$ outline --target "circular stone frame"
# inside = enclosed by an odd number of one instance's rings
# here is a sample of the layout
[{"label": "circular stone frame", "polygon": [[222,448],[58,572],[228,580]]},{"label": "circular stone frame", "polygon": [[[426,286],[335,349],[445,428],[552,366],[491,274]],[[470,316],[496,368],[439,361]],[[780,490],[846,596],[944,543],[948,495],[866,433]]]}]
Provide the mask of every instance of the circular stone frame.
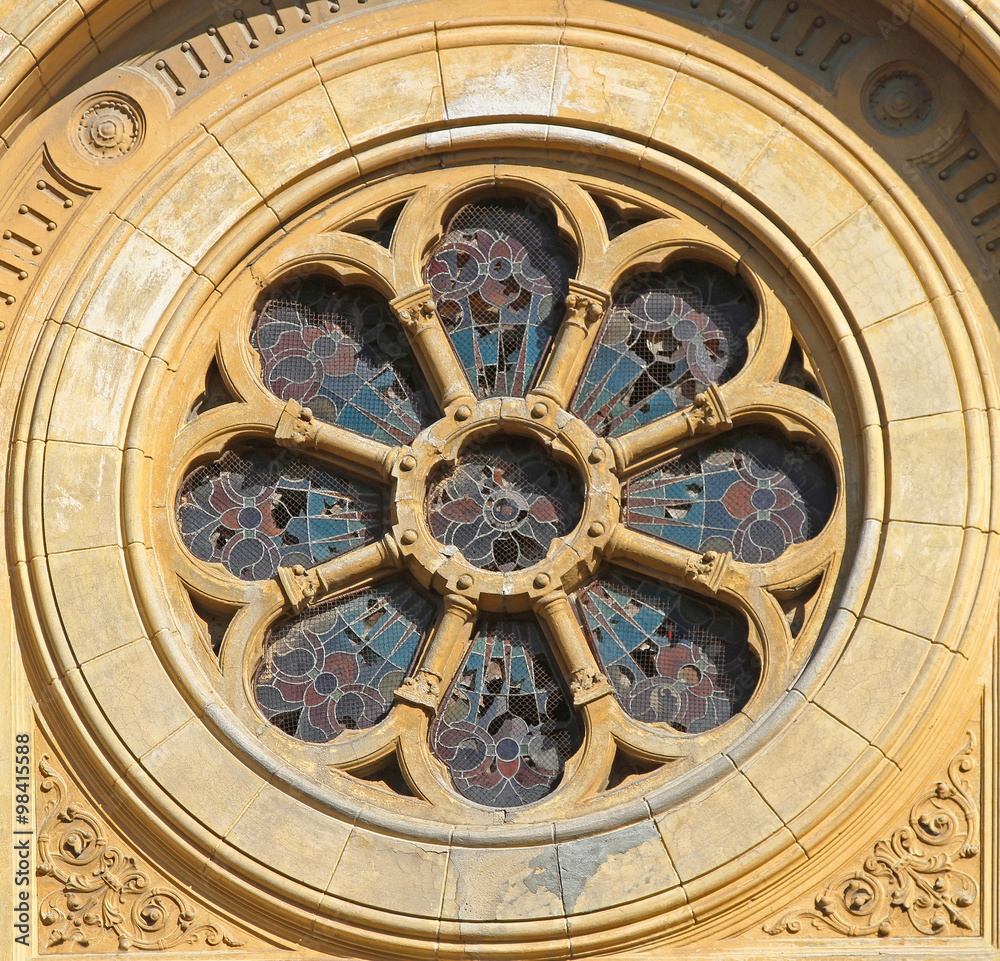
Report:
[{"label": "circular stone frame", "polygon": [[[549,398],[529,393],[526,398],[490,398],[471,405],[461,404],[418,436],[410,446],[402,449],[391,471],[394,479],[392,532],[405,563],[418,582],[443,594],[457,594],[475,602],[478,609],[494,612],[520,613],[531,609],[531,601],[548,593],[557,582],[569,593],[595,570],[608,544],[620,512],[620,484],[609,468],[615,462],[612,448],[580,420],[555,405]],[[582,517],[569,534],[554,539],[544,559],[522,570],[506,573],[483,570],[469,563],[459,552],[446,556],[432,534],[427,519],[427,493],[431,476],[443,466],[455,463],[464,444],[491,436],[501,432],[533,438],[557,460],[570,465],[586,483]]]},{"label": "circular stone frame", "polygon": [[[89,789],[108,798],[108,809],[210,901],[212,889],[232,893],[269,933],[323,950],[375,951],[397,957],[537,957],[614,951],[666,937],[696,939],[759,921],[756,895],[781,880],[802,889],[825,877],[824,839],[866,823],[893,795],[899,773],[931,777],[933,733],[913,724],[932,704],[969,704],[988,652],[981,643],[997,592],[996,399],[987,342],[988,314],[947,240],[898,175],[846,129],[784,81],[674,23],[600,2],[544,8],[558,27],[530,19],[455,18],[451,6],[430,0],[386,10],[382,41],[359,23],[297,36],[294,58],[275,48],[270,78],[256,89],[237,70],[163,120],[163,137],[180,146],[166,159],[145,146],[122,162],[63,240],[67,254],[25,305],[14,333],[27,365],[10,464],[8,526],[28,671],[44,697],[44,714],[74,753]],[[224,278],[253,269],[246,255],[319,198],[437,151],[494,153],[498,141],[515,156],[579,157],[623,171],[640,170],[729,218],[750,238],[742,256],[763,261],[802,292],[831,360],[842,357],[859,451],[846,476],[859,501],[853,565],[809,663],[791,687],[726,754],[634,802],[552,823],[457,827],[391,815],[320,792],[310,778],[275,759],[214,695],[210,682],[189,666],[184,635],[150,549],[150,528],[173,502],[150,500],[158,415],[147,403],[182,365],[174,344],[211,305]],[[601,73],[633,77],[642,62],[642,84],[619,96],[599,131],[581,103],[604,100]],[[499,68],[540,79],[499,102],[489,93]],[[925,465],[930,444],[943,467],[941,481],[916,490],[900,481]],[[130,90],[150,119],[163,114],[161,93],[137,77]],[[416,871],[357,883],[365,868],[402,859]],[[400,73],[406,87],[372,108],[370,93]],[[38,130],[75,121],[69,103],[43,116]],[[54,162],[96,178],[83,161],[53,147]],[[892,656],[890,683],[864,666]],[[274,142],[299,145],[276,170]],[[81,446],[104,471],[80,472]],[[207,185],[224,206],[193,203]],[[644,84],[670,92],[657,108]],[[555,58],[564,63],[565,82],[553,87]],[[732,828],[720,836],[710,823],[721,816]],[[580,69],[580,50],[603,69]]]}]

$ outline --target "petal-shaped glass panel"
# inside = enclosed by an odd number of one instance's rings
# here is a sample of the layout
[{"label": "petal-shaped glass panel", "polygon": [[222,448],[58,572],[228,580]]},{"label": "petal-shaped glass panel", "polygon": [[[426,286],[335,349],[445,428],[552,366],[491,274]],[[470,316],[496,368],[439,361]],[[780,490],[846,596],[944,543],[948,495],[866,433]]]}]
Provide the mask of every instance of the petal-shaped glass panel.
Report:
[{"label": "petal-shaped glass panel", "polygon": [[573,411],[601,436],[616,436],[690,405],[696,394],[713,382],[722,383],[734,377],[747,358],[747,337],[758,317],[757,303],[745,282],[713,264],[684,260],[660,272],[633,277],[615,292],[613,303],[586,366],[573,405]]},{"label": "petal-shaped glass panel", "polygon": [[539,800],[552,791],[561,778],[565,760],[581,746],[581,733],[569,695],[556,670],[536,622],[490,619],[479,623],[467,659],[446,697],[430,732],[432,752],[449,768],[455,790],[472,801],[495,807],[522,806]]},{"label": "petal-shaped glass panel", "polygon": [[696,733],[717,727],[742,709],[752,694],[760,677],[760,662],[747,642],[747,626],[743,617],[719,604],[660,583],[617,571],[581,589],[575,598],[587,634],[625,712],[643,722],[665,722],[681,732]]},{"label": "petal-shaped glass panel", "polygon": [[431,287],[436,308],[450,336],[462,364],[479,396],[522,396],[526,392],[564,314],[569,279],[576,268],[559,243],[550,215],[527,200],[503,199],[466,205],[452,218],[440,243],[435,247],[425,270],[425,279]]},{"label": "petal-shaped glass panel", "polygon": [[177,501],[177,518],[185,545],[198,559],[223,565],[234,575],[247,581],[273,577],[278,566],[302,565],[308,567],[376,539],[383,532],[385,511],[381,491],[362,483],[338,476],[279,448],[258,446],[224,453],[220,458],[191,470],[182,484]]},{"label": "petal-shaped glass panel", "polygon": [[804,444],[791,443],[772,431],[753,428],[737,431],[705,444],[635,479],[626,486],[625,513],[627,526],[696,551],[731,551],[735,559],[749,563],[762,563],[775,559],[791,545],[811,539],[821,531],[833,511],[836,489],[833,475],[825,459]]},{"label": "petal-shaped glass panel", "polygon": [[416,654],[434,619],[435,607],[407,582],[399,581],[326,602],[278,625],[267,636],[262,659],[253,676],[253,687],[258,707],[271,723],[298,739],[314,742],[327,742],[345,730],[370,728],[384,718],[393,703],[393,693],[410,671]]},{"label": "petal-shaped glass panel", "polygon": [[256,318],[250,340],[261,358],[263,383],[282,400],[296,399],[323,420],[386,443],[407,443],[436,418],[435,409],[410,352],[406,337],[383,296],[363,288],[346,288],[327,276],[313,275],[296,278],[272,290]]},{"label": "petal-shaped glass panel", "polygon": [[515,443],[500,438],[464,447],[456,464],[435,476],[430,483],[427,503],[429,527],[436,538],[444,544],[458,547],[469,563],[487,570],[505,572],[522,569],[544,559],[553,538],[568,534],[578,523],[584,503],[580,481],[566,465],[553,461],[537,442],[521,437]]}]

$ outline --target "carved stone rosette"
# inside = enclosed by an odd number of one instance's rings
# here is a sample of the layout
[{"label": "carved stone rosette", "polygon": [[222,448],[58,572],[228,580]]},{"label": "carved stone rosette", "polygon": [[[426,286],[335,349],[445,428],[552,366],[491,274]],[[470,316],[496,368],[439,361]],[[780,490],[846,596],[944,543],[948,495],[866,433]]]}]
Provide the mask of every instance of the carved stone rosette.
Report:
[{"label": "carved stone rosette", "polygon": [[50,765],[47,753],[39,763],[40,791],[51,796],[45,805],[37,842],[38,859],[37,876],[54,880],[56,886],[41,881],[39,917],[42,925],[51,930],[45,946],[50,951],[84,948],[107,951],[113,938],[118,950],[138,949],[157,950],[200,944],[206,947],[243,945],[175,888],[154,883],[153,876],[138,865],[137,860],[109,842],[102,821],[83,805],[70,799],[65,779]]},{"label": "carved stone rosette", "polygon": [[905,918],[920,935],[951,935],[976,932],[978,919],[969,909],[978,902],[979,886],[974,875],[955,869],[955,861],[976,858],[979,853],[977,808],[972,774],[976,766],[976,737],[970,730],[964,747],[948,766],[948,781],[939,781],[916,801],[911,809],[908,824],[895,830],[890,838],[879,840],[861,869],[839,877],[815,897],[814,908],[796,909],[763,926],[766,934],[800,934],[806,925],[826,936],[831,932],[847,936],[888,936],[901,933],[898,928]]},{"label": "carved stone rosette", "polygon": [[89,159],[99,162],[118,161],[133,151],[142,141],[145,125],[142,112],[134,101],[122,95],[107,94],[88,100],[82,107],[77,129],[77,138],[80,149]]}]

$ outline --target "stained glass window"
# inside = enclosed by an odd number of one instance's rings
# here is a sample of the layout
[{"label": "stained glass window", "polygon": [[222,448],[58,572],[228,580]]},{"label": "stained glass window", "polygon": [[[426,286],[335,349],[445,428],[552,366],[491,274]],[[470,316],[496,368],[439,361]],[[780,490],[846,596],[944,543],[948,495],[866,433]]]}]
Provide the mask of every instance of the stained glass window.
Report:
[{"label": "stained glass window", "polygon": [[519,570],[544,559],[553,538],[569,533],[580,519],[583,503],[581,484],[568,467],[552,460],[537,442],[521,438],[516,441],[497,439],[466,446],[455,465],[442,471],[431,485],[428,497],[428,519],[432,533],[441,543],[457,546],[472,565],[494,571]]},{"label": "stained glass window", "polygon": [[399,581],[322,604],[284,622],[268,634],[262,659],[252,679],[257,705],[272,724],[304,741],[329,741],[343,731],[372,727],[388,713],[395,691],[409,671],[417,651],[432,623],[435,607],[407,583]]},{"label": "stained glass window", "polygon": [[279,448],[255,447],[239,451],[226,451],[219,459],[192,470],[183,483],[178,497],[177,512],[184,543],[196,558],[221,565],[243,580],[259,580],[274,576],[278,566],[311,566],[375,539],[382,532],[384,508],[381,492],[365,484],[343,478]]},{"label": "stained glass window", "polygon": [[431,746],[435,755],[448,767],[455,789],[469,800],[496,807],[521,806],[541,799],[559,783],[565,760],[579,748],[582,738],[571,700],[554,667],[537,624],[531,621],[489,620],[480,623],[466,660],[446,698],[431,730]]},{"label": "stained glass window", "polygon": [[665,722],[681,732],[698,733],[718,726],[742,709],[756,687],[761,665],[747,643],[747,625],[742,617],[719,604],[655,581],[615,572],[592,583],[578,594],[577,603],[585,629],[623,708],[635,719],[646,722]]},{"label": "stained glass window", "polygon": [[461,362],[480,397],[524,395],[564,313],[569,280],[574,268],[560,244],[549,215],[526,200],[503,199],[466,205],[451,219],[443,238],[433,251],[425,272],[438,311]]},{"label": "stained glass window", "polygon": [[753,564],[775,559],[791,545],[816,537],[832,513],[835,495],[834,478],[824,458],[804,444],[791,443],[765,429],[745,429],[707,443],[629,482],[626,497],[625,510],[628,526],[697,551],[732,552],[735,559]]},{"label": "stained glass window", "polygon": [[613,303],[582,376],[572,410],[600,435],[619,435],[688,405],[711,383],[727,382],[744,364],[747,354],[747,336],[757,320],[757,305],[745,282],[708,263],[685,261],[651,275],[636,275],[615,291]]},{"label": "stained glass window", "polygon": [[[321,231],[330,263],[373,257],[392,292],[345,285],[317,268],[304,272],[297,240],[283,278],[264,291],[238,336],[221,319],[205,385],[181,432],[188,469],[175,504],[186,556],[219,565],[209,593],[201,596],[204,570],[185,577],[195,609],[235,611],[212,669],[253,672],[225,682],[246,692],[263,732],[275,726],[336,769],[366,777],[447,819],[466,802],[471,823],[492,818],[483,808],[548,810],[647,778],[654,789],[686,767],[666,759],[705,757],[704,731],[721,745],[757,689],[785,690],[802,663],[789,658],[785,610],[798,646],[821,620],[812,610],[829,601],[844,518],[837,518],[839,461],[829,423],[809,420],[828,395],[789,318],[769,296],[768,324],[758,327],[757,283],[713,262],[670,259],[683,213],[664,214],[621,184],[602,199],[603,230],[582,184],[568,180],[566,196],[469,195],[434,214],[423,200],[364,203],[353,220],[343,203]],[[241,386],[258,376],[277,439],[267,442]],[[732,417],[672,418],[712,384],[711,404],[730,408]],[[775,398],[795,404],[796,441],[773,420]],[[597,229],[574,239],[585,273],[564,238],[586,221]],[[226,437],[206,464],[202,452],[221,424]],[[257,623],[247,598],[264,597],[268,625]],[[302,747],[273,736],[268,745],[298,757]],[[667,265],[639,275],[634,268],[638,259]],[[608,750],[582,750],[586,731]],[[763,372],[759,405],[748,382]],[[234,580],[274,580],[250,589]],[[544,395],[532,392],[545,370]]]},{"label": "stained glass window", "polygon": [[402,330],[384,298],[365,288],[345,288],[328,276],[312,275],[292,280],[271,291],[257,315],[250,338],[260,357],[265,386],[283,400],[295,399],[325,421],[384,442],[405,444],[436,418],[435,407],[426,390]]}]

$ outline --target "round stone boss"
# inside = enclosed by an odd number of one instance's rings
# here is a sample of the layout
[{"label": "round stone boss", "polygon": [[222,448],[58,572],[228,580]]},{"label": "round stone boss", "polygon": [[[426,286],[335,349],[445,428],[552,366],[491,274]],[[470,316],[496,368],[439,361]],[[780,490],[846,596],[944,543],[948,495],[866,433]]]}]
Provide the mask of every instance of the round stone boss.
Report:
[{"label": "round stone boss", "polygon": [[[984,370],[983,307],[960,288],[958,259],[927,212],[848,130],[771,73],[722,66],[739,58],[677,24],[631,11],[625,28],[614,5],[593,2],[571,29],[456,19],[450,6],[430,1],[387,10],[382,43],[350,23],[294,39],[294,51],[250,97],[238,71],[174,110],[137,74],[127,91],[146,116],[146,138],[114,165],[114,178],[88,200],[91,214],[72,228],[80,252],[53,302],[33,305],[58,321],[22,335],[33,347],[8,479],[23,499],[23,523],[10,519],[19,601],[34,626],[25,657],[35,675],[52,682],[46,710],[74,744],[92,791],[116,792],[124,821],[164,847],[206,890],[233,885],[280,934],[324,950],[378,950],[409,956],[540,956],[613,950],[679,931],[703,910],[754,923],[753,893],[783,877],[805,886],[820,875],[800,855],[871,812],[854,794],[861,783],[889,791],[897,771],[922,772],[928,751],[913,722],[931,703],[962,700],[986,653],[975,646],[996,587],[991,433],[984,412],[997,406]],[[485,163],[491,184],[515,192],[586,161],[577,179],[595,187],[624,175],[633,197],[678,198],[685,252],[796,292],[796,327],[819,364],[837,424],[814,442],[836,468],[845,524],[844,560],[822,628],[793,678],[762,691],[738,736],[709,737],[686,771],[603,793],[568,762],[558,807],[484,813],[442,798],[435,820],[421,815],[421,799],[396,797],[349,773],[331,773],[313,746],[292,743],[250,712],[246,665],[229,663],[224,643],[220,676],[200,652],[186,587],[165,560],[168,543],[182,551],[172,512],[186,463],[165,424],[183,427],[183,411],[161,405],[206,377],[185,359],[212,357],[218,333],[210,318],[224,299],[248,319],[259,290],[289,269],[323,260],[344,285],[361,282],[390,298],[420,293],[427,224],[416,217],[391,242],[409,261],[318,233],[297,249],[294,231],[321,207],[332,223],[364,183],[380,183],[382,209],[406,200],[406,178],[424,170],[429,149],[444,164]],[[255,365],[248,337],[221,348],[244,354],[244,364],[220,362],[225,402],[200,415],[199,457],[221,453],[237,426],[249,441],[273,437],[282,415],[294,444],[312,444],[310,419],[274,407],[257,379],[237,373]],[[623,453],[611,442],[603,465],[591,462],[594,439],[572,425],[548,433],[536,424],[564,410],[545,395],[513,402],[511,416],[523,435],[565,447],[558,457],[595,490]],[[245,624],[273,621],[288,605],[288,588],[271,581],[242,588],[206,570],[189,584]],[[427,473],[392,522],[393,536],[372,546],[422,579]],[[495,429],[505,414],[452,398],[438,424],[455,457],[466,434]],[[643,76],[595,130],[584,104],[604,100],[598,72],[571,66],[582,53],[616,75]],[[456,567],[439,572],[457,621],[475,581],[506,575]],[[65,134],[80,123],[68,104],[52,159],[86,184],[88,167]],[[567,236],[609,236],[596,210],[586,222],[573,206],[555,214]],[[898,479],[925,472],[929,437],[943,466],[941,487],[909,488]],[[401,458],[378,465],[371,448],[358,444],[355,461],[404,488]],[[491,93],[498,67],[541,79],[497,100]],[[589,503],[565,544],[589,566]],[[580,283],[609,273],[612,241],[580,265]],[[58,467],[80,444],[106,469],[91,474]],[[442,178],[428,195],[428,216],[464,197]],[[767,422],[796,436],[795,414],[776,404]],[[370,95],[397,74],[408,82],[374,107]],[[583,739],[586,761],[615,747],[609,737]],[[747,614],[758,633],[782,615],[763,606]],[[864,665],[892,650],[894,672],[873,677]],[[404,879],[370,867],[403,860],[415,867]],[[594,725],[612,700],[579,700]],[[561,576],[533,565],[521,571],[531,595],[538,575]],[[94,504],[85,524],[57,504]],[[435,678],[417,678],[413,700],[434,689]],[[690,575],[711,580],[716,557]],[[773,290],[754,290],[766,316]],[[554,57],[569,63],[553,88]],[[714,226],[697,232],[696,210]],[[424,473],[417,441],[413,477]],[[92,93],[114,89],[100,77]],[[916,330],[924,349],[909,351]]]}]

